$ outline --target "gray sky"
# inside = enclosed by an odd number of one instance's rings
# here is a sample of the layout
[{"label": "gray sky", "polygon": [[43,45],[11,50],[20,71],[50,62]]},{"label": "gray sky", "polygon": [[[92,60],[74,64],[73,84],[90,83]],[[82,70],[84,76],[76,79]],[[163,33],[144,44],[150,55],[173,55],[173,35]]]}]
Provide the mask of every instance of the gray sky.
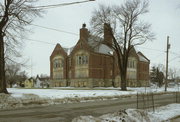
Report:
[{"label": "gray sky", "polygon": [[[34,24],[61,30],[71,32],[78,35],[69,34],[50,30],[41,28],[34,26],[30,26],[33,33],[28,34],[27,38],[52,43],[50,44],[43,43],[32,41],[26,40],[23,49],[23,55],[25,59],[29,59],[28,65],[32,65],[32,67],[29,66],[26,70],[31,77],[31,71],[33,76],[35,76],[38,74],[45,74],[49,75],[50,71],[50,63],[49,58],[55,46],[54,44],[59,43],[64,47],[70,47],[76,44],[79,38],[79,30],[82,26],[83,22],[87,24],[87,28],[91,28],[89,24],[92,13],[93,10],[97,8],[100,3],[111,5],[116,4],[116,5],[120,4],[125,0],[97,0],[94,2],[89,2],[80,4],[61,7],[49,9],[47,9],[42,18],[36,18]],[[149,13],[140,18],[141,19],[148,22],[152,24],[152,31],[156,34],[156,38],[154,41],[145,43],[144,45],[137,47],[138,50],[143,52],[145,56],[149,58],[151,62],[151,65],[160,64],[165,64],[165,60],[166,40],[168,34],[170,36],[171,50],[170,48],[171,53],[169,55],[169,64],[170,68],[176,68],[180,69],[180,6],[180,0],[150,0]],[[85,1],[83,0],[42,0],[38,5],[47,5],[52,4],[72,2],[79,1]]]}]

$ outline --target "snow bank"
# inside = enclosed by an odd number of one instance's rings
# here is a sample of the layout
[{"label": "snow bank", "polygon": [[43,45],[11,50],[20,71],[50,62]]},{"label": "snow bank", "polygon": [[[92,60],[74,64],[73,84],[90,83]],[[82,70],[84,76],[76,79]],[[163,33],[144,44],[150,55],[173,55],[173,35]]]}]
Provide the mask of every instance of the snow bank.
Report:
[{"label": "snow bank", "polygon": [[[106,88],[104,87],[100,87],[88,90],[76,90],[76,88],[70,87],[65,88],[45,89],[24,89],[12,88],[8,88],[8,90],[12,97],[16,97],[18,98],[23,97],[24,94],[33,94],[38,96],[41,98],[57,99],[64,98],[73,98],[80,97],[78,98],[85,97],[98,97],[102,96],[110,97],[115,96],[130,95],[135,94],[138,92],[152,92],[159,93],[164,92],[164,86],[163,88],[151,87],[144,87],[130,88],[132,87],[126,88],[129,90],[127,91],[120,91],[120,88],[116,88],[110,87]],[[175,87],[173,88],[168,88],[168,91],[172,92],[174,91],[178,91],[179,89]],[[69,89],[74,89],[72,90],[67,90]]]},{"label": "snow bank", "polygon": [[47,98],[54,99],[65,98],[69,97],[67,98],[84,97],[90,97],[107,96],[118,96],[123,95],[136,94],[136,91],[120,91],[119,89],[111,90],[69,90],[53,89],[20,89],[12,88],[8,88],[8,90],[11,94],[12,97],[21,97],[25,94],[33,94],[37,95],[42,98]]},{"label": "snow bank", "polygon": [[180,115],[180,104],[171,104],[164,106],[158,108],[158,110],[157,108],[155,112],[149,112],[149,115],[151,115],[155,117],[161,119],[159,120],[163,121],[176,117]]},{"label": "snow bank", "polygon": [[[131,97],[135,96],[137,92],[152,92],[159,93],[164,92],[164,88],[150,87],[144,88],[146,87],[132,88],[128,88],[128,91],[120,91],[120,88],[115,88],[111,87],[107,88],[103,87],[94,88],[89,90],[76,90],[76,88],[68,87],[64,87],[66,88],[43,89],[26,89],[12,88],[8,88],[8,90],[10,94],[8,95],[4,94],[0,94],[0,109],[9,109],[23,107],[31,107],[37,105],[49,105],[56,104],[69,103],[73,103],[91,101],[100,100],[115,99],[120,97],[124,97],[131,96]],[[168,91],[175,91],[179,90],[175,87],[173,88],[168,88]]]},{"label": "snow bank", "polygon": [[[118,112],[109,114],[106,114],[99,117],[87,116],[81,116],[76,118],[71,121],[73,122],[155,122],[154,120],[158,120],[156,119],[152,119],[152,117],[148,115],[148,113],[142,110],[130,109],[126,109],[128,110],[122,110]],[[157,122],[159,121],[155,121]]]},{"label": "snow bank", "polygon": [[169,104],[169,105],[157,108],[156,112],[148,112],[143,110],[133,109],[121,110],[118,112],[107,114],[103,115],[99,117],[87,116],[81,116],[73,119],[72,122],[161,122],[167,120],[168,120],[177,116],[180,115],[180,104]]},{"label": "snow bank", "polygon": [[51,102],[46,99],[39,98],[39,96],[32,94],[24,94],[23,93],[22,98],[17,97],[13,97],[9,94],[0,94],[0,109],[12,109],[26,107],[33,107],[35,105],[42,105],[49,104],[49,102]]}]

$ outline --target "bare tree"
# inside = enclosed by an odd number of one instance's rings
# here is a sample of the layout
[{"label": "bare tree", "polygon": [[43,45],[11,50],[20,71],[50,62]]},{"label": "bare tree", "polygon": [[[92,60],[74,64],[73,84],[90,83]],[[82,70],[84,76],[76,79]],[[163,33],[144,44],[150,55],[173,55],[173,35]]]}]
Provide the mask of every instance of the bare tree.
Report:
[{"label": "bare tree", "polygon": [[17,80],[16,84],[20,86],[20,87],[24,87],[24,83],[27,78],[28,78],[27,73],[28,72],[22,71],[18,73]]},{"label": "bare tree", "polygon": [[37,0],[1,0],[0,5],[0,93],[8,93],[7,89],[6,89],[5,70],[5,51],[7,50],[10,52],[18,55],[19,54],[15,51],[17,50],[13,50],[15,47],[20,46],[20,43],[19,43],[21,39],[18,37],[22,37],[25,35],[23,35],[26,30],[25,27],[31,23],[35,17],[40,15],[40,10],[38,10],[34,7],[33,6],[36,1],[37,3]]},{"label": "bare tree", "polygon": [[155,65],[156,69],[157,67],[162,73],[163,71],[164,77],[166,73],[166,68],[164,64],[159,64]]},{"label": "bare tree", "polygon": [[171,80],[175,80],[177,76],[177,69],[175,68],[171,68],[170,67],[169,72],[168,74],[170,75],[168,75]]},{"label": "bare tree", "polygon": [[127,90],[126,85],[127,77],[126,79],[127,69],[127,64],[129,55],[131,50],[134,46],[143,44],[144,43],[148,40],[152,40],[154,39],[154,35],[150,30],[151,25],[145,22],[139,20],[140,16],[148,12],[148,5],[149,5],[148,1],[144,0],[127,0],[124,4],[110,7],[111,6],[107,6],[101,5],[100,6],[99,10],[95,10],[92,17],[91,22],[92,29],[94,33],[100,36],[102,36],[103,32],[103,24],[106,24],[105,28],[109,31],[110,36],[112,40],[112,44],[108,42],[110,41],[105,40],[102,42],[114,50],[114,51],[117,56],[118,68],[120,72],[121,80],[121,90]]},{"label": "bare tree", "polygon": [[16,65],[12,64],[10,65],[6,65],[6,73],[5,71],[6,76],[6,80],[7,82],[10,86],[11,89],[12,87],[12,85],[16,83],[19,79],[20,71],[20,65]]}]

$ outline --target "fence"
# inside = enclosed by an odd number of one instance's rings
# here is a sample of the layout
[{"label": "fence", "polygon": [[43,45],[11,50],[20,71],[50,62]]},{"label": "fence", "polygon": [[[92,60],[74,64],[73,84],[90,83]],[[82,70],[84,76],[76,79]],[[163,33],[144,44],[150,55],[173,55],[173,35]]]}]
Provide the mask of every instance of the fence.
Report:
[{"label": "fence", "polygon": [[164,92],[162,96],[162,93],[150,93],[146,92],[148,93],[137,93],[137,109],[148,109],[146,110],[151,109],[152,111],[152,108],[154,112],[155,110],[155,108],[159,106],[166,105],[172,103],[180,103],[180,92],[165,93],[164,95]]}]

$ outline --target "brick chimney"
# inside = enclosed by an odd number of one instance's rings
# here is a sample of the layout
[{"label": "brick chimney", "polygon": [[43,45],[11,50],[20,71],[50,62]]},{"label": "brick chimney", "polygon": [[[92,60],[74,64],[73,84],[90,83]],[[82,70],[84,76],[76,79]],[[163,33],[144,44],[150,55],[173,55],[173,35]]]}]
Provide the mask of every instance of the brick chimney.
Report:
[{"label": "brick chimney", "polygon": [[112,38],[110,32],[109,28],[110,29],[111,29],[110,26],[110,24],[106,23],[104,23],[104,41],[107,42],[108,45],[112,45]]},{"label": "brick chimney", "polygon": [[80,30],[80,39],[82,39],[88,41],[88,39],[89,33],[87,27],[86,29],[86,25],[85,22],[82,26],[82,28]]}]

